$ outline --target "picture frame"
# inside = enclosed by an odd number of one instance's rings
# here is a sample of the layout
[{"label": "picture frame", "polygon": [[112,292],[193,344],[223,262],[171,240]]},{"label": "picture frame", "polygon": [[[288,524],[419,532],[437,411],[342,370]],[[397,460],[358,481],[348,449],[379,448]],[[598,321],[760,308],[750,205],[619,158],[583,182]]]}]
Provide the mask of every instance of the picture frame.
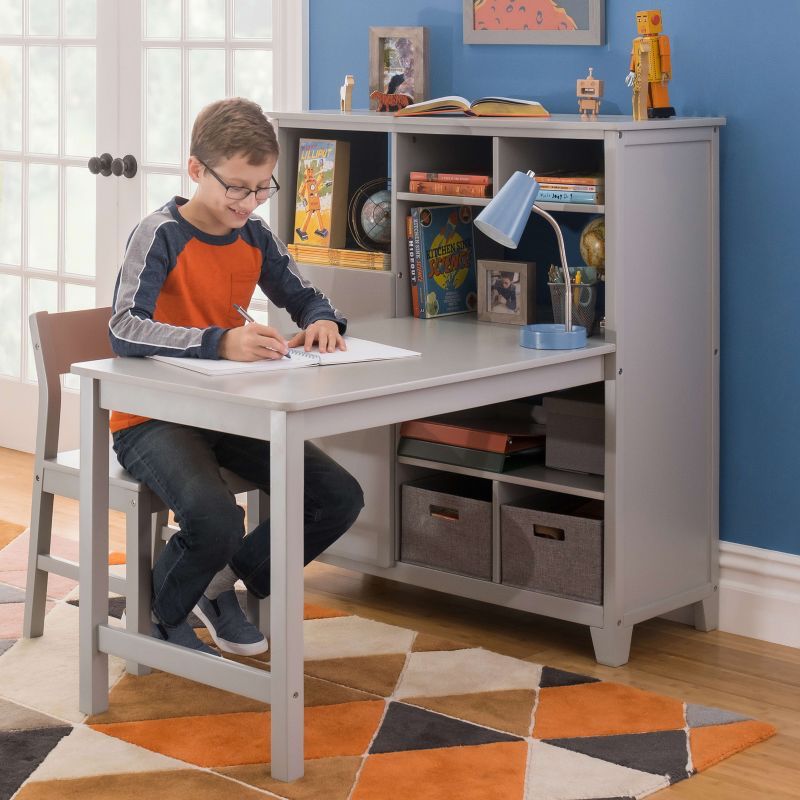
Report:
[{"label": "picture frame", "polygon": [[463,40],[465,44],[532,44],[555,45],[604,45],[605,0],[511,0],[501,3],[497,0],[463,0]]},{"label": "picture frame", "polygon": [[477,263],[477,286],[478,304],[477,317],[479,321],[519,325],[530,324],[535,321],[535,304],[536,264],[532,262],[522,262],[479,259]]},{"label": "picture frame", "polygon": [[429,98],[428,73],[428,32],[426,27],[369,27],[369,93],[371,98],[375,92],[382,94],[408,94],[414,99],[409,102],[419,102]]}]

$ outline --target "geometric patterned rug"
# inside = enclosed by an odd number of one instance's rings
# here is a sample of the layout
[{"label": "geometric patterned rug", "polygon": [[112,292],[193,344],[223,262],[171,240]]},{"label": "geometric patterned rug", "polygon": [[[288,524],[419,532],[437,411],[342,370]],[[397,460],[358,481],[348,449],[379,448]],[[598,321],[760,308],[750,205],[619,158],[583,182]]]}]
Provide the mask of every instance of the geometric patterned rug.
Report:
[{"label": "geometric patterned rug", "polygon": [[[590,800],[644,797],[706,769],[775,733],[774,727],[721,709],[686,704],[679,699],[537,664],[340,612],[307,605],[305,625],[305,776],[291,785],[271,780],[267,758],[270,743],[269,706],[158,671],[140,678],[125,674],[123,661],[110,657],[110,706],[107,712],[87,719],[77,711],[77,603],[74,591],[51,607],[41,639],[15,642],[0,656],[0,800],[123,800],[151,796],[164,800],[277,797],[292,800],[494,800]],[[4,583],[4,551],[0,555],[0,610],[20,602],[12,586]],[[268,655],[236,660],[267,670]],[[121,614],[123,599],[110,600],[111,623]]]}]

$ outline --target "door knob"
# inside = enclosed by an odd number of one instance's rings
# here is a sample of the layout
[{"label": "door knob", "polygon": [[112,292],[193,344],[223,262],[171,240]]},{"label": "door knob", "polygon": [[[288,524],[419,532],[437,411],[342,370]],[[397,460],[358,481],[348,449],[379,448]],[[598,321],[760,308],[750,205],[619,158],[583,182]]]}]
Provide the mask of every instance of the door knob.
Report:
[{"label": "door knob", "polygon": [[110,153],[104,153],[97,157],[93,157],[88,160],[88,168],[91,173],[96,175],[99,174],[106,177],[111,175],[112,157]]},{"label": "door knob", "polygon": [[127,178],[133,178],[137,171],[137,163],[135,157],[129,154],[120,159],[121,158],[115,158],[111,163],[111,172],[116,176],[124,175]]}]

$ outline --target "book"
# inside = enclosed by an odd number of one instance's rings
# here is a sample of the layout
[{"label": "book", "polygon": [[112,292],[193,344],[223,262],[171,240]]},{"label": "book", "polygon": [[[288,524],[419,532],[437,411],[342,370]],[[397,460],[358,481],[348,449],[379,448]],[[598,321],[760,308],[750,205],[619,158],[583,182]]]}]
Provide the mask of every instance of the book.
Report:
[{"label": "book", "polygon": [[331,248],[323,248],[316,246],[287,244],[288,251],[297,262],[306,263],[322,266],[336,266],[375,270],[391,270],[390,255],[384,252],[360,250]]},{"label": "book", "polygon": [[473,197],[484,198],[489,196],[490,187],[485,185],[414,180],[410,180],[409,187],[409,191],[413,193],[417,193]]},{"label": "book", "polygon": [[[545,445],[545,437],[541,434],[537,435],[525,434],[513,435],[507,432],[508,427],[515,427],[510,421],[498,420],[493,426],[488,420],[471,424],[458,422],[445,417],[448,421],[433,418],[406,421],[401,424],[400,435],[404,437],[492,452],[509,454]],[[517,424],[516,429],[521,429]]]},{"label": "book", "polygon": [[453,465],[494,472],[500,472],[529,463],[533,460],[541,457],[544,452],[544,447],[540,446],[508,454],[451,445],[410,438],[400,438],[398,445],[398,455],[445,463]]},{"label": "book", "polygon": [[476,273],[476,262],[474,241],[473,212],[471,206],[452,206],[411,207],[416,262],[419,318],[429,318],[472,311],[477,308]]},{"label": "book", "polygon": [[322,353],[313,350],[308,352],[301,348],[289,348],[289,359],[285,358],[248,362],[219,359],[207,359],[163,356],[157,355],[149,356],[154,360],[206,375],[226,375],[244,373],[268,372],[307,367],[345,364],[421,356],[418,352],[353,337],[345,336],[348,350]]},{"label": "book", "polygon": [[602,174],[589,171],[572,171],[560,170],[540,173],[536,173],[535,178],[540,184],[545,183],[562,183],[586,185],[596,186],[601,185],[604,181]]},{"label": "book", "polygon": [[553,189],[541,189],[536,198],[536,202],[555,202],[574,203],[595,204],[603,202],[603,196],[595,191],[565,191]]},{"label": "book", "polygon": [[602,192],[604,188],[603,184],[594,185],[550,182],[544,181],[538,181],[541,190],[547,189],[565,191],[593,191]]},{"label": "book", "polygon": [[465,184],[490,185],[492,179],[487,175],[454,173],[412,171],[410,171],[409,178],[410,181],[430,181]]},{"label": "book", "polygon": [[394,116],[407,116],[433,114],[465,114],[471,116],[478,116],[537,117],[550,117],[549,113],[539,102],[535,101],[504,97],[485,97],[477,99],[471,102],[464,97],[451,95],[411,104],[394,112]]},{"label": "book", "polygon": [[406,228],[409,262],[409,275],[411,295],[412,313],[415,317],[419,318],[419,304],[418,283],[417,260],[413,224],[413,217],[409,214],[406,218]]},{"label": "book", "polygon": [[349,160],[349,142],[323,139],[308,139],[299,139],[294,230],[294,243],[323,247],[344,248],[346,233],[346,219],[348,200]]}]

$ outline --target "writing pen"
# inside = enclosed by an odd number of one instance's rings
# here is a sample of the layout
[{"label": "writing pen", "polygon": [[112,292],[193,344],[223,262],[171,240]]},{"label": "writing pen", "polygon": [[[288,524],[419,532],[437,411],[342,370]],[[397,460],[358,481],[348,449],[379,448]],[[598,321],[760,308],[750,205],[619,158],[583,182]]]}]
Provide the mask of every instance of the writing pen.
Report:
[{"label": "writing pen", "polygon": [[[239,305],[234,303],[233,306],[236,311],[244,318],[246,322],[255,323],[256,321],[246,310]],[[285,352],[282,356],[289,359],[291,358],[289,354]],[[267,349],[271,350],[275,352],[281,352],[274,348],[267,347]]]}]

